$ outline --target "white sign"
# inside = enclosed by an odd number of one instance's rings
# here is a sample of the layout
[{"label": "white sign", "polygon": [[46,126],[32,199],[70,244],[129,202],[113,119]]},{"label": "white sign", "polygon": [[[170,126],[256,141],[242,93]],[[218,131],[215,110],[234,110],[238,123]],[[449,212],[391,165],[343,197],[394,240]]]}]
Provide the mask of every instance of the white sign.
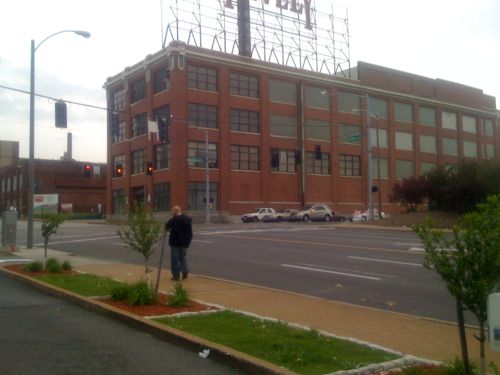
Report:
[{"label": "white sign", "polygon": [[58,194],[35,194],[34,197],[33,208],[35,213],[52,212],[57,212],[58,208]]}]

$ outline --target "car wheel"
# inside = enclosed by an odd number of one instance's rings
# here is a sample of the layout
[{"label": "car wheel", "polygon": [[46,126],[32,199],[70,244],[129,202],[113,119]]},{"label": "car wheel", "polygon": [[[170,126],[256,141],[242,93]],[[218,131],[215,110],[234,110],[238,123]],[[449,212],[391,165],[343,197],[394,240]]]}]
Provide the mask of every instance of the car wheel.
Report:
[{"label": "car wheel", "polygon": [[367,216],[362,216],[362,221],[367,221]]},{"label": "car wheel", "polygon": [[327,214],[326,214],[324,218],[324,219],[326,222],[330,222],[331,220],[331,216]]},{"label": "car wheel", "polygon": [[345,217],[341,217],[340,220],[342,222],[346,221],[346,218]]},{"label": "car wheel", "polygon": [[278,222],[282,222],[283,220],[283,218],[279,216],[276,218],[277,223]]},{"label": "car wheel", "polygon": [[309,215],[304,215],[303,218],[304,223],[305,222],[309,222],[310,220],[310,219]]},{"label": "car wheel", "polygon": [[250,220],[253,220],[251,221],[255,223],[259,221],[258,217],[254,217]]}]

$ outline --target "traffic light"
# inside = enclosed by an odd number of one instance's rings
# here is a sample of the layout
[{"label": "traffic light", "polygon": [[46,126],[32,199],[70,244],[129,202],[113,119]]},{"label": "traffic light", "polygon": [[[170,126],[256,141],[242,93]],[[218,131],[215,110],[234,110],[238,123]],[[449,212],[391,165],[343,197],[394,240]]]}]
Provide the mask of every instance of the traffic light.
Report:
[{"label": "traffic light", "polygon": [[279,155],[278,151],[274,150],[272,151],[271,160],[271,166],[274,168],[278,168],[279,166]]},{"label": "traffic light", "polygon": [[159,116],[157,120],[158,124],[158,137],[160,141],[164,143],[168,142],[168,120],[165,120],[160,117]]},{"label": "traffic light", "polygon": [[314,149],[315,159],[317,160],[321,160],[322,158],[321,146],[319,145],[315,145]]},{"label": "traffic light", "polygon": [[153,167],[153,163],[151,162],[147,162],[146,169],[146,174],[148,175],[152,175],[153,173],[154,168]]},{"label": "traffic light", "polygon": [[91,176],[92,166],[90,164],[86,164],[84,167],[84,178],[90,178]]},{"label": "traffic light", "polygon": [[58,128],[67,128],[67,109],[66,104],[64,101],[58,100],[60,101],[55,102],[55,126]]},{"label": "traffic light", "polygon": [[116,164],[115,169],[115,177],[122,177],[123,175],[123,168],[121,164]]},{"label": "traffic light", "polygon": [[300,150],[295,150],[295,155],[294,153],[295,160],[295,164],[301,164],[301,154]]}]

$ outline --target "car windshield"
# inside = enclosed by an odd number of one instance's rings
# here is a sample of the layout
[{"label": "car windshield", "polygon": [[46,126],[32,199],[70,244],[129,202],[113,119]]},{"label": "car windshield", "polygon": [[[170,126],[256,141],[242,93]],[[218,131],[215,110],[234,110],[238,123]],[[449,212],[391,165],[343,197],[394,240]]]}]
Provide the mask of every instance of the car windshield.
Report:
[{"label": "car windshield", "polygon": [[305,207],[304,205],[304,210],[310,210],[312,207],[312,205],[306,205]]},{"label": "car windshield", "polygon": [[259,208],[258,208],[254,210],[254,213],[258,213],[262,210]]}]

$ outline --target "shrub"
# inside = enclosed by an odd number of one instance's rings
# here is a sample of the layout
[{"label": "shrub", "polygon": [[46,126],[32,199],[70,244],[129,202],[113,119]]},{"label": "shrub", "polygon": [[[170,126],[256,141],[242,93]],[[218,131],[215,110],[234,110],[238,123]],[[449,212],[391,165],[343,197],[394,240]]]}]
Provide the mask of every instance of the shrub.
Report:
[{"label": "shrub", "polygon": [[463,361],[457,358],[455,358],[455,360],[448,362],[445,366],[443,370],[443,374],[446,375],[477,375],[479,372],[477,366],[474,362],[469,361],[469,372],[468,374],[466,370]]},{"label": "shrub", "polygon": [[130,286],[126,301],[129,305],[136,306],[140,306],[149,305],[153,304],[157,302],[157,293],[146,281],[140,281]]},{"label": "shrub", "polygon": [[130,290],[131,286],[128,284],[121,284],[111,289],[110,295],[113,300],[116,301],[124,301],[128,299],[128,295],[130,294]]},{"label": "shrub", "polygon": [[67,271],[71,271],[73,268],[72,264],[68,261],[64,261],[62,264],[62,270]]},{"label": "shrub", "polygon": [[42,263],[38,261],[35,261],[25,265],[24,270],[28,272],[39,272],[43,270],[43,263]]},{"label": "shrub", "polygon": [[185,288],[181,282],[177,282],[174,286],[174,292],[171,296],[169,300],[169,306],[176,307],[181,307],[186,305],[189,301],[189,293],[187,289]]},{"label": "shrub", "polygon": [[61,264],[57,259],[53,258],[49,258],[46,262],[45,267],[46,270],[52,273],[61,273],[63,269],[62,268]]}]

